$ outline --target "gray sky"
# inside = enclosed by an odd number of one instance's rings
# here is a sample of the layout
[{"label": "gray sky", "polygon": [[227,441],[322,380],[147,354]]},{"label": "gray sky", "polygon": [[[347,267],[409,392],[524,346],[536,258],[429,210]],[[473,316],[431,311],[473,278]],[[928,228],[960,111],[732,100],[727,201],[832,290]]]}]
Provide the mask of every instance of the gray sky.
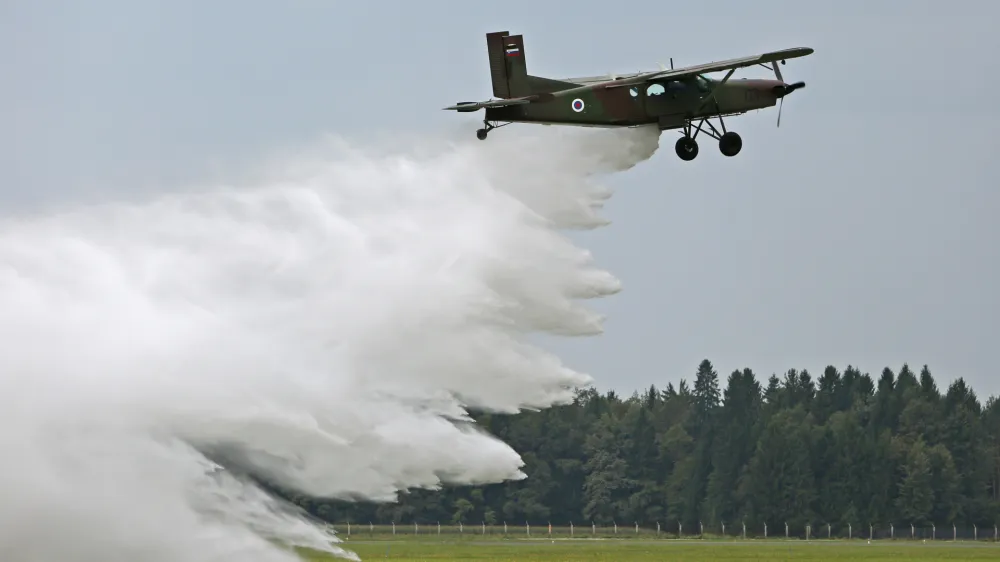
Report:
[{"label": "gray sky", "polygon": [[[994,354],[1000,339],[1000,194],[1000,165],[995,155],[1000,115],[988,92],[1000,90],[998,68],[1000,4],[980,0],[825,2],[781,1],[686,3],[641,0],[630,3],[570,2],[318,1],[258,2],[0,1],[0,200],[7,213],[57,201],[157,190],[226,173],[289,143],[306,143],[320,134],[446,128],[468,120],[470,138],[477,120],[440,111],[445,104],[490,96],[484,33],[502,29],[524,34],[530,74],[568,76],[655,69],[658,62],[687,65],[795,46],[813,46],[817,53],[781,68],[788,81],[806,80],[808,87],[786,99],[781,129],[775,129],[776,109],[727,120],[745,139],[742,154],[724,159],[709,141],[695,162],[683,163],[672,153],[676,132],[665,132],[655,158],[609,181],[618,191],[605,210],[612,226],[576,237],[624,283],[625,291],[593,306],[609,316],[604,337],[553,344],[572,366],[593,373],[602,389],[631,390],[692,377],[701,358],[710,358],[724,377],[735,368],[752,367],[762,379],[793,367],[819,374],[826,364],[853,364],[876,375],[885,366],[929,364],[942,387],[958,376],[967,377],[981,398],[1000,392]],[[742,71],[737,76],[767,76],[759,69]],[[384,114],[368,121],[365,110]]]}]

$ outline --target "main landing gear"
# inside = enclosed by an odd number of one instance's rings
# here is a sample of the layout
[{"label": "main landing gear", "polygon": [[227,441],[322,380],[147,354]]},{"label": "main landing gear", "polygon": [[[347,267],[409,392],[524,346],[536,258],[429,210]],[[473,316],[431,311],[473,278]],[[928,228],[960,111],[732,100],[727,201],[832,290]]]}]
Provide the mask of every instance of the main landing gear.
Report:
[{"label": "main landing gear", "polygon": [[487,120],[484,120],[484,128],[476,130],[476,135],[479,140],[486,140],[488,133],[492,130],[496,128],[502,127],[510,124],[511,123],[498,124],[492,123]]},{"label": "main landing gear", "polygon": [[[720,114],[719,118],[722,129],[721,133],[706,118],[702,118],[692,134],[691,120],[683,126],[683,135],[675,145],[675,150],[679,158],[685,161],[692,161],[698,154],[699,148],[695,139],[699,132],[703,132],[707,135],[719,141],[719,148],[721,153],[728,157],[736,156],[742,148],[742,139],[736,132],[726,131],[723,119]],[[709,129],[701,128],[707,124]]]}]

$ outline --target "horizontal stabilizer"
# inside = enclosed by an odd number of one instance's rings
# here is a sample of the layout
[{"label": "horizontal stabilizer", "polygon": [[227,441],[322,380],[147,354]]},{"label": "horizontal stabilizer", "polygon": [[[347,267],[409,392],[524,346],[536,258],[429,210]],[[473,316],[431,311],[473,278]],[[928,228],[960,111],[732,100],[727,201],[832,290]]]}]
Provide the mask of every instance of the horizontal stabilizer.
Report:
[{"label": "horizontal stabilizer", "polygon": [[445,110],[452,110],[460,112],[474,112],[484,108],[499,107],[526,104],[533,102],[533,97],[522,97],[520,98],[503,99],[477,102],[460,102],[455,105],[443,108]]}]

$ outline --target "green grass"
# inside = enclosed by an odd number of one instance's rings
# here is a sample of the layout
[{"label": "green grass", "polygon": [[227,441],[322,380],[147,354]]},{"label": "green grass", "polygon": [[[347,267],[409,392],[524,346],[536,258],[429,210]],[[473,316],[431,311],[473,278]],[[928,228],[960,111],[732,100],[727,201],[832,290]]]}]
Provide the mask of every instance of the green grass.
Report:
[{"label": "green grass", "polygon": [[[414,562],[505,561],[569,562],[614,561],[658,562],[667,560],[681,562],[734,561],[809,561],[813,562],[838,561],[877,561],[1000,560],[1000,545],[982,542],[976,543],[876,541],[869,545],[866,541],[732,541],[728,542],[669,540],[652,541],[634,540],[488,540],[479,541],[461,540],[452,542],[427,540],[365,540],[360,537],[340,545],[358,554],[363,561],[389,560]],[[325,555],[306,553],[306,559],[314,562],[339,560]]]}]

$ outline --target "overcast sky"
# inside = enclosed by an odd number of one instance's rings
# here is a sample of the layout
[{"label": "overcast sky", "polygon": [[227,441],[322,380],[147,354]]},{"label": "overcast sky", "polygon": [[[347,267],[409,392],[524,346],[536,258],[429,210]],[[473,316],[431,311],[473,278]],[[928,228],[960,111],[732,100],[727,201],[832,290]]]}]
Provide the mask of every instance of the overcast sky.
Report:
[{"label": "overcast sky", "polygon": [[[618,190],[604,211],[612,226],[576,237],[626,286],[621,294],[594,305],[609,316],[604,337],[557,343],[554,347],[571,365],[595,375],[601,388],[630,393],[634,388],[692,378],[700,359],[712,359],[723,378],[736,368],[752,367],[761,377],[803,367],[818,376],[826,364],[855,365],[876,376],[884,366],[929,364],[943,388],[958,375],[971,382],[981,398],[1000,392],[1000,296],[1000,174],[997,107],[1000,4],[981,0],[804,2],[798,1],[631,2],[305,1],[280,2],[99,0],[80,2],[0,0],[0,202],[8,212],[59,201],[163,189],[211,177],[290,143],[307,143],[323,133],[367,134],[371,131],[441,129],[468,120],[470,138],[477,120],[439,110],[452,102],[491,96],[484,33],[500,29],[524,34],[529,73],[556,77],[655,69],[658,62],[688,65],[794,46],[813,46],[817,53],[781,68],[787,81],[805,80],[809,86],[786,99],[780,130],[773,109],[726,121],[745,141],[737,158],[725,159],[709,139],[695,162],[681,162],[672,151],[676,132],[664,133],[659,154],[609,182]],[[758,69],[741,71],[737,76],[767,76]]]}]

